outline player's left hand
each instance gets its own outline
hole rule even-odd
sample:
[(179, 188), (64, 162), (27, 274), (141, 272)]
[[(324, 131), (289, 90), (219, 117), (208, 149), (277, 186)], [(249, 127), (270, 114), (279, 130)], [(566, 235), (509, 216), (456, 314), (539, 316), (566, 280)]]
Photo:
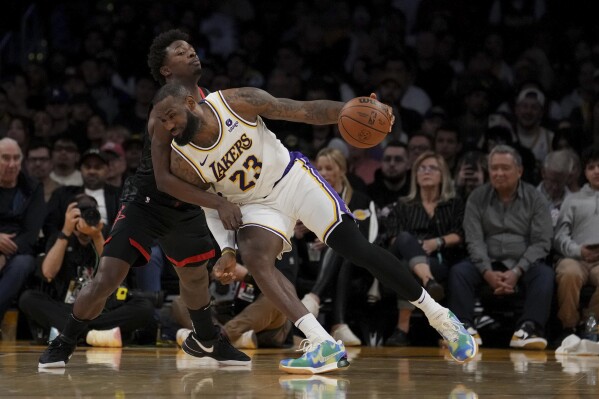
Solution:
[(221, 200), (216, 209), (223, 226), (227, 230), (231, 230), (236, 231), (241, 226), (242, 222), (242, 214), (239, 206), (231, 202), (224, 198), (220, 197)]
[[(384, 105), (387, 107), (388, 117), (390, 118), (391, 124), (390, 122), (389, 132), (391, 132), (392, 131), (395, 120), (395, 117), (393, 113), (393, 108), (387, 105), (383, 104)], [(377, 98), (376, 93), (371, 93), (369, 97), (376, 100)]]
[(237, 263), (236, 260), (236, 256), (229, 252), (227, 252), (220, 257), (216, 262), (213, 268), (213, 274), (216, 279), (218, 279), (221, 284), (229, 284), (235, 281), (235, 271)]

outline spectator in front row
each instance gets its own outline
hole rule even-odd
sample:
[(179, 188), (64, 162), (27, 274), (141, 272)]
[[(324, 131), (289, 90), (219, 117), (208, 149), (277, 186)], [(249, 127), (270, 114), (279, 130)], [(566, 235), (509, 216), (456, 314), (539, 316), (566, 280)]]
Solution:
[(563, 257), (556, 263), (556, 274), (558, 309), (558, 316), (563, 328), (562, 337), (574, 333), (577, 325), (580, 320), (579, 301), (582, 286), (590, 282), (596, 287), (589, 304), (589, 310), (599, 316), (599, 258), (599, 147), (591, 147), (583, 153), (583, 165), (586, 178), (588, 182), (578, 193), (574, 193), (567, 197), (562, 205), (557, 223), (554, 241), (554, 249)]
[(512, 336), (510, 347), (528, 349), (544, 349), (548, 342), (543, 338), (544, 328), (549, 317), (554, 280), (553, 270), (544, 263), (551, 245), (552, 233), (551, 219), (547, 204), (540, 193), (531, 185), (520, 180), (522, 173), (522, 163), (519, 154), (510, 146), (498, 145), (489, 154), (489, 163), (490, 182), (473, 191), (467, 202), (464, 220), (464, 229), (471, 262), (462, 262), (453, 266), (449, 273), (449, 308), (467, 325), (472, 335), (480, 339), (472, 326), (474, 313), (475, 290), (485, 281), (496, 295), (510, 295), (524, 287), (526, 295), (523, 312), (517, 322), (517, 329)]
[[(49, 240), (41, 267), (41, 274), (48, 285), (44, 291), (33, 289), (25, 291), (19, 299), (19, 308), (29, 319), (32, 325), (43, 330), (43, 336), (48, 337), (50, 328), (63, 325), (65, 319), (71, 314), (74, 301), (80, 289), (91, 280), (104, 247), (103, 224), (100, 220), (96, 202), (94, 198), (83, 193), (76, 196), (68, 206), (64, 216), (64, 223), (60, 231), (56, 232)], [(89, 324), (90, 331), (86, 333), (86, 342), (93, 346), (121, 347), (123, 342), (130, 339), (134, 331), (153, 322), (153, 305), (149, 299), (135, 296), (127, 301), (125, 295), (118, 294), (110, 299), (103, 313)], [(95, 219), (90, 216), (90, 210), (96, 210)]]
[[(449, 267), (465, 257), (463, 227), (464, 205), (461, 199), (456, 197), (450, 173), (442, 156), (431, 152), (426, 152), (416, 159), (412, 169), (412, 181), (409, 195), (399, 200), (392, 208), (386, 222), (386, 233), (392, 240), (391, 252), (409, 261), (409, 265), (431, 296), (438, 301), (444, 298), (444, 289), (441, 284), (447, 279)], [(384, 345), (391, 346), (400, 346), (409, 345), (408, 336), (411, 315), (414, 308), (408, 301), (398, 300), (399, 315), (397, 327)], [(406, 253), (406, 249), (419, 244), (422, 250), (419, 255)]]
[(45, 213), (45, 204), (43, 194), (43, 189), (40, 183), (29, 178), (21, 170), (23, 154), (16, 141), (10, 138), (2, 138), (0, 142), (0, 321), (21, 289), (27, 278), (34, 271), (34, 249)]

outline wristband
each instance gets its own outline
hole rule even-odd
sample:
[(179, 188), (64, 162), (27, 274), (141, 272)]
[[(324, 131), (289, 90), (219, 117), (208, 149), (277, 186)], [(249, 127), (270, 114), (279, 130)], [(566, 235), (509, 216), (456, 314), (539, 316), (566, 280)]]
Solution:
[(445, 244), (445, 242), (443, 238), (441, 237), (437, 237), (436, 239), (437, 249), (440, 250), (444, 248)]
[(234, 249), (228, 248), (226, 248), (221, 251), (221, 256), (225, 255), (227, 253), (231, 253), (235, 258), (236, 256), (236, 251)]
[(63, 231), (59, 231), (57, 237), (57, 239), (63, 239), (68, 240), (70, 237), (70, 235), (66, 235)]

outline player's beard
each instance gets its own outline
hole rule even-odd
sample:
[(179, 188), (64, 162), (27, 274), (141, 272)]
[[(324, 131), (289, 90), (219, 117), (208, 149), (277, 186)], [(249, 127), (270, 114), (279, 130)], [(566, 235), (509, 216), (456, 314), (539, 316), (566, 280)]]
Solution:
[(182, 146), (189, 144), (193, 139), (195, 135), (198, 131), (200, 126), (200, 119), (187, 109), (187, 121), (186, 126), (179, 136), (175, 137), (174, 140), (177, 145)]

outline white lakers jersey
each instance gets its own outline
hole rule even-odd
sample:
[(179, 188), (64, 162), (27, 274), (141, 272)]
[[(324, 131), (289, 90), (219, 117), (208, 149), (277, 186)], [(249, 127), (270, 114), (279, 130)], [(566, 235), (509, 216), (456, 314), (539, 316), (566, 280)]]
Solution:
[(209, 148), (203, 148), (191, 143), (184, 146), (178, 146), (173, 140), (170, 146), (189, 163), (204, 182), (209, 183), (213, 192), (222, 195), (232, 202), (239, 204), (246, 203), (254, 199), (266, 197), (272, 190), (275, 184), (283, 175), (290, 162), (290, 153), (267, 127), (258, 115), (256, 122), (251, 122), (243, 119), (230, 108), (220, 91), (207, 95), (204, 101), (214, 113), (219, 122), (219, 133), (217, 141)]

